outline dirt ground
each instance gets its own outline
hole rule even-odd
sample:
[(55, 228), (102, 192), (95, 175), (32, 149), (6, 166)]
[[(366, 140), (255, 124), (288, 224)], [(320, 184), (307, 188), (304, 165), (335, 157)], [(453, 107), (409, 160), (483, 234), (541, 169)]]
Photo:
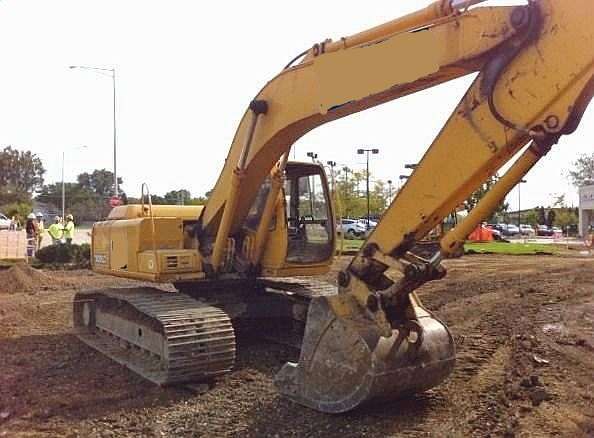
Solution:
[(75, 436), (129, 436), (354, 437), (404, 436), (409, 437), (532, 436), (594, 437), (594, 258), (470, 256), (447, 262), (449, 273), (446, 279), (425, 286), (419, 293), (426, 305), (445, 321), (455, 335), (458, 353), (455, 371), (443, 385), (414, 397), (337, 416), (324, 415), (286, 401), (276, 393), (271, 379), (285, 361), (297, 359), (296, 350), (255, 340), (246, 340), (239, 344), (237, 364), (233, 372), (215, 382), (210, 390), (199, 395), (185, 388), (159, 389), (87, 347), (72, 334), (70, 301), (77, 290), (125, 284), (129, 282), (82, 271), (42, 273), (45, 286), (37, 290), (28, 287), (18, 291), (10, 290), (0, 271), (0, 437)]

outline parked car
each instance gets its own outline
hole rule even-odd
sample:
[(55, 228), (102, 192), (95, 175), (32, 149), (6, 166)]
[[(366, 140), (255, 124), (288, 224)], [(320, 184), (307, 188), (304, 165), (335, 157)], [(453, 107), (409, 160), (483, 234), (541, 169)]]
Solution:
[(11, 220), (9, 218), (2, 214), (0, 214), (0, 230), (5, 229), (9, 229), (11, 224)]
[(499, 235), (503, 236), (503, 232), (505, 229), (506, 225), (504, 224), (487, 224), (488, 227), (499, 232)]
[(353, 219), (342, 219), (341, 223), (337, 225), (337, 233), (343, 233), (345, 237), (352, 239), (362, 237), (366, 234), (366, 227), (357, 220)]
[(541, 237), (550, 237), (554, 235), (554, 231), (552, 229), (545, 225), (538, 225), (537, 230), (537, 235)]
[(503, 234), (507, 236), (514, 236), (520, 234), (520, 229), (517, 225), (511, 224), (507, 224), (505, 227), (504, 231), (503, 229)]
[(369, 227), (367, 227), (367, 218), (362, 218), (358, 220), (359, 225), (360, 224), (367, 229), (367, 228), (372, 229), (376, 227), (377, 226), (377, 222), (372, 219), (369, 220)]
[(535, 231), (533, 227), (527, 224), (521, 224), (520, 227), (520, 233), (527, 236), (535, 234)]
[(563, 230), (559, 227), (553, 227), (552, 230), (554, 234), (563, 234)]

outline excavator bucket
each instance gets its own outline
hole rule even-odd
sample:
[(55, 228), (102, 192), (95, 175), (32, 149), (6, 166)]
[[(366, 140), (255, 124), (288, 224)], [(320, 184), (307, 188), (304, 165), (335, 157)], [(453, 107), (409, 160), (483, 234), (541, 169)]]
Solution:
[(287, 363), (276, 376), (275, 382), (280, 392), (287, 397), (301, 404), (326, 413), (342, 413), (373, 401), (385, 401), (427, 390), (441, 383), (453, 370), (455, 359), (455, 350), (453, 338), (445, 325), (420, 306), (413, 306), (417, 317), (392, 331), (392, 337), (381, 337), (378, 328), (363, 311), (356, 311), (346, 316), (339, 316), (331, 302), (341, 297), (320, 297), (313, 300), (310, 305), (299, 363)]

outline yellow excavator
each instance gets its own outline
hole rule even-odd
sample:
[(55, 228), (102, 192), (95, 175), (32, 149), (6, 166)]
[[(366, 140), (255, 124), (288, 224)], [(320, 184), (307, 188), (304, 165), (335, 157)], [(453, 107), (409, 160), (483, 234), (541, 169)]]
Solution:
[[(203, 207), (153, 206), (145, 186), (141, 204), (116, 207), (107, 220), (93, 227), (92, 263), (94, 271), (151, 283), (174, 283), (177, 293), (150, 287), (90, 291), (77, 295), (74, 302), (74, 323), (82, 340), (155, 383), (166, 384), (213, 378), (233, 368), (236, 349), (235, 332), (249, 326), (267, 336), (301, 336), (299, 362), (285, 364), (274, 379), (280, 393), (299, 403), (326, 413), (346, 412), (371, 401), (387, 400), (432, 388), (445, 380), (455, 365), (455, 345), (448, 328), (421, 304), (414, 290), (447, 274), (441, 261), (460, 247), (465, 239), (562, 136), (575, 131), (594, 93), (594, 2), (590, 0), (533, 0), (517, 6), (494, 7), (478, 6), (483, 0), (441, 0), (422, 10), (349, 37), (323, 41), (295, 58), (255, 96), (243, 117), (212, 195)], [(319, 280), (331, 267), (335, 242), (335, 224), (326, 177), (320, 165), (287, 161), (291, 146), (305, 133), (323, 124), (472, 73), (479, 74), (407, 182), (350, 264), (337, 275), (337, 287)], [(466, 218), (441, 238), (438, 250), (428, 258), (416, 255), (410, 250), (487, 179), (509, 163), (506, 173)]]

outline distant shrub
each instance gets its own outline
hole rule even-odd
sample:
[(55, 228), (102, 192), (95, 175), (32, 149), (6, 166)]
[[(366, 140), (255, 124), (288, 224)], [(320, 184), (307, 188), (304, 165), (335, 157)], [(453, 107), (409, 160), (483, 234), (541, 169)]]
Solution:
[(40, 249), (36, 253), (36, 258), (41, 262), (45, 264), (73, 264), (79, 267), (90, 267), (90, 244), (84, 244), (80, 245), (74, 244), (69, 245), (65, 244), (55, 244)]

